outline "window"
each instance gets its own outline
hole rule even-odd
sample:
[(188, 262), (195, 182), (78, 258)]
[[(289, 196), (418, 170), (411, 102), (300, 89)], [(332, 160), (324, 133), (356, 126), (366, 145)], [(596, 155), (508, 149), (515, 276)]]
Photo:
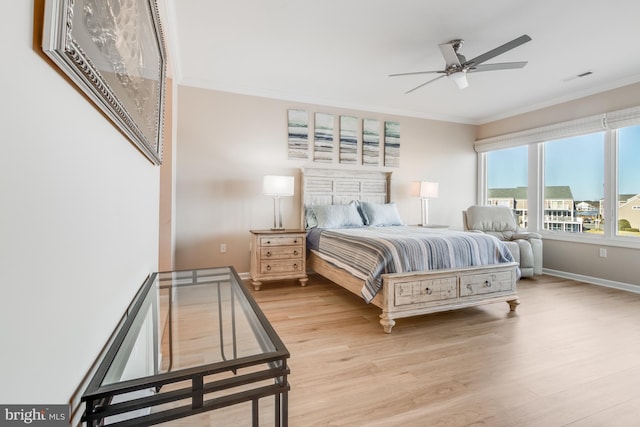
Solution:
[(506, 149), (491, 151), (487, 153), (487, 202), (491, 205), (498, 205), (507, 206), (513, 209), (517, 216), (519, 225), (525, 229), (527, 226), (527, 206), (528, 200), (527, 196), (528, 164), (528, 146), (520, 146)]
[(520, 215), (520, 225), (532, 231), (537, 231), (552, 239), (631, 247), (640, 247), (640, 136), (640, 106), (633, 107), (478, 140), (474, 147), (479, 154), (478, 163), (479, 200), (489, 204), (503, 204), (512, 207)]
[(638, 166), (640, 163), (640, 126), (633, 126), (631, 127), (625, 127), (618, 130), (618, 178), (617, 201), (617, 215), (618, 221), (617, 228), (617, 235), (623, 236), (640, 237), (640, 169)]
[(552, 141), (544, 142), (544, 195), (542, 228), (548, 230), (581, 233), (587, 232), (602, 233), (604, 190), (604, 132), (600, 132)]

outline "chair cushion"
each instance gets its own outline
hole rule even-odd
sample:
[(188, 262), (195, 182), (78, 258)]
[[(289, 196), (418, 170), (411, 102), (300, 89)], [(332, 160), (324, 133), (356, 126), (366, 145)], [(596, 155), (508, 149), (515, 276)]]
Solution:
[(511, 209), (505, 206), (483, 206), (475, 205), (469, 207), (466, 212), (467, 222), (467, 227), (471, 230), (481, 230), (487, 232), (496, 232), (500, 233), (517, 231), (517, 226), (516, 221)]

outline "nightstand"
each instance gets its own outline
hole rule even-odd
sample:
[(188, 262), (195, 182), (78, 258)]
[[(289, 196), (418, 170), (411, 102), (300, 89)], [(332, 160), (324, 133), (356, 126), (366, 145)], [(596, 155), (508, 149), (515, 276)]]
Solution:
[(306, 272), (305, 253), (306, 249), (305, 244), (306, 234), (304, 230), (292, 229), (284, 230), (250, 230), (253, 236), (251, 251), (251, 260), (250, 273), (253, 286), (256, 291), (260, 289), (263, 281), (272, 280), (299, 279), (301, 286), (305, 286), (308, 280)]

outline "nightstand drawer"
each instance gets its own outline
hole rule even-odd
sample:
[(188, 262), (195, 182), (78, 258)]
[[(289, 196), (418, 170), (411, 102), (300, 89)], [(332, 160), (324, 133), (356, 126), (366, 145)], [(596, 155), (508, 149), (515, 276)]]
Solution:
[(273, 259), (301, 259), (303, 255), (303, 250), (302, 246), (287, 246), (279, 247), (268, 247), (260, 249), (260, 257), (262, 261), (265, 261)]
[(288, 236), (280, 236), (278, 237), (260, 237), (259, 239), (261, 247), (268, 246), (268, 247), (277, 246), (285, 246), (298, 245), (302, 245), (303, 241), (302, 237)]
[(303, 267), (303, 263), (299, 260), (285, 260), (281, 261), (273, 261), (275, 262), (262, 261), (260, 264), (260, 274), (272, 274), (293, 273), (297, 273), (301, 272)]
[(472, 275), (462, 275), (460, 279), (460, 297), (493, 293), (513, 291), (512, 273), (508, 271), (506, 272), (501, 272)]

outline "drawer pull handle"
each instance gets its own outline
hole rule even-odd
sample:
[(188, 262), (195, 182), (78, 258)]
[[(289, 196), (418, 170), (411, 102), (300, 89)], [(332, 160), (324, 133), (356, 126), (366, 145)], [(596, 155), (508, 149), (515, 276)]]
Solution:
[(297, 239), (294, 239), (293, 243), (296, 244), (298, 243)]
[(270, 240), (267, 240), (266, 243), (268, 245), (272, 244), (271, 243)]
[(432, 293), (432, 289), (427, 287), (425, 290), (427, 295), (431, 295)]
[(293, 267), (296, 271), (298, 269), (298, 265), (297, 264), (293, 264)]
[(267, 251), (266, 255), (267, 257), (271, 257), (272, 255), (270, 251)]
[(271, 266), (269, 265), (267, 265), (266, 269), (267, 271), (271, 271)]
[(298, 255), (298, 251), (296, 250), (295, 250), (292, 252), (294, 253), (292, 254), (297, 256)]
[(487, 280), (485, 282), (485, 287), (491, 287), (491, 282)]

